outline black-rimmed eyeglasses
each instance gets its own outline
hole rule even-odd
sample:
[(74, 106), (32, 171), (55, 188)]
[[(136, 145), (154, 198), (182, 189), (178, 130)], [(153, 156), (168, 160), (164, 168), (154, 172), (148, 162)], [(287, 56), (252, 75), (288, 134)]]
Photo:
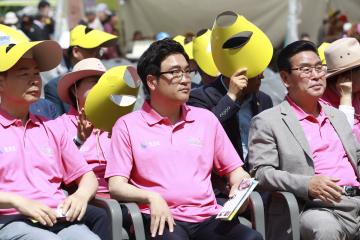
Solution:
[(300, 71), (303, 75), (310, 76), (312, 74), (313, 70), (314, 69), (316, 73), (321, 74), (325, 74), (327, 70), (327, 66), (322, 64), (318, 64), (320, 65), (310, 66), (301, 66), (296, 68), (292, 68), (289, 70), (296, 70)]
[(161, 75), (168, 74), (170, 75), (172, 80), (176, 80), (181, 81), (185, 75), (187, 78), (191, 78), (195, 71), (191, 69), (181, 70), (183, 69), (173, 69), (175, 70), (161, 72), (160, 71), (159, 76)]

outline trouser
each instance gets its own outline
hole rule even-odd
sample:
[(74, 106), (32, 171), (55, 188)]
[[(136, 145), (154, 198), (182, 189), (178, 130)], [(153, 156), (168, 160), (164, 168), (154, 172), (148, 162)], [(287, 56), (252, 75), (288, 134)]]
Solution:
[[(176, 225), (174, 227), (174, 232), (169, 232), (167, 225), (162, 236), (157, 235), (156, 237), (150, 239), (163, 240), (238, 240), (263, 240), (262, 236), (256, 231), (250, 228), (243, 225), (236, 219), (232, 221), (222, 221), (217, 219), (216, 220), (214, 216), (202, 222), (198, 223), (194, 223), (179, 221), (175, 220)], [(143, 214), (144, 223), (145, 229), (147, 236), (151, 236), (150, 231), (150, 215), (146, 214)]]
[(110, 230), (111, 226), (110, 217), (107, 213), (105, 209), (97, 207), (92, 205), (88, 205), (87, 208), (86, 212), (83, 219), (82, 220), (90, 229), (92, 231), (96, 234), (102, 239), (100, 240), (110, 240)]
[(0, 239), (3, 240), (80, 240), (84, 239), (89, 240), (100, 240), (100, 238), (89, 229), (86, 225), (78, 223), (73, 223), (65, 222), (56, 224), (52, 227), (43, 226), (38, 223), (34, 224), (29, 220), (18, 220), (9, 223), (4, 226), (0, 229)]
[(300, 217), (300, 227), (301, 235), (303, 240), (354, 240), (358, 240), (360, 228), (360, 196), (352, 197), (343, 196), (341, 202), (326, 206), (317, 206), (317, 202), (315, 201), (310, 205), (306, 205), (305, 208)]

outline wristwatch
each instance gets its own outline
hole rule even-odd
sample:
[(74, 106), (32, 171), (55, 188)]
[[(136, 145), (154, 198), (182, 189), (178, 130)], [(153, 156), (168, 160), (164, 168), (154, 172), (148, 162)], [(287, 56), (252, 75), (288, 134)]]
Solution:
[(84, 142), (77, 137), (79, 136), (75, 136), (73, 139), (73, 141), (78, 148), (80, 148), (83, 144)]

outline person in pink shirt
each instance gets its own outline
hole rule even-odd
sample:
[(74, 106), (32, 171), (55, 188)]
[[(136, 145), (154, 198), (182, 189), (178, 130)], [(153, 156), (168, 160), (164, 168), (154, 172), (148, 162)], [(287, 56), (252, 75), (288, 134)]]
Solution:
[[(55, 41), (43, 41), (41, 42), (25, 42), (0, 46), (0, 94), (1, 98), (0, 109), (0, 167), (0, 239), (18, 239), (55, 240), (64, 239), (69, 240), (76, 239), (80, 236), (85, 239), (98, 240), (98, 236), (92, 232), (81, 221), (86, 211), (88, 202), (95, 194), (98, 184), (94, 174), (69, 137), (60, 120), (47, 121), (40, 117), (29, 113), (29, 105), (40, 98), (42, 81), (38, 72), (50, 70), (59, 64), (61, 57), (61, 48)], [(76, 181), (78, 187), (73, 194), (66, 196), (61, 188), (61, 184), (69, 184)]]
[(327, 87), (322, 98), (328, 104), (337, 108), (345, 113), (349, 122), (353, 129), (353, 131), (359, 142), (360, 140), (360, 45), (356, 38), (343, 38), (331, 43), (325, 50), (325, 54), (328, 70), (326, 77), (327, 79)]
[[(250, 172), (259, 182), (259, 189), (263, 191), (284, 191), (293, 193), (298, 200), (300, 213), (300, 226), (301, 240), (328, 240), (357, 239), (360, 229), (360, 173), (360, 147), (353, 133), (344, 113), (320, 100), (326, 88), (326, 67), (321, 63), (316, 47), (312, 42), (302, 40), (291, 43), (280, 52), (277, 63), (281, 78), (288, 91), (286, 99), (280, 104), (255, 116), (252, 120), (249, 137), (249, 156)], [(268, 229), (267, 239), (291, 239), (290, 222), (287, 207), (274, 197), (269, 204), (267, 225)]]
[(97, 82), (101, 76), (105, 73), (106, 69), (99, 59), (95, 58), (87, 58), (77, 63), (71, 72), (66, 74), (59, 80), (58, 87), (58, 95), (62, 101), (70, 105), (70, 109), (69, 112), (64, 114), (60, 117), (73, 140), (88, 163), (93, 169), (99, 182), (98, 193), (108, 193), (108, 188), (107, 183), (104, 178), (108, 148), (110, 147), (110, 142), (109, 133), (94, 128), (92, 124), (87, 120), (84, 111), (85, 102), (87, 95), (91, 89)]
[(137, 69), (139, 75), (149, 96), (140, 110), (134, 112), (119, 118), (112, 130), (111, 146), (105, 176), (109, 181), (109, 188), (112, 197), (118, 200), (138, 202), (142, 213), (147, 233), (156, 239), (262, 239), (261, 235), (255, 231), (241, 224), (236, 220), (229, 222), (224, 222), (214, 218), (220, 210), (221, 206), (217, 204), (210, 180), (213, 168), (222, 176), (228, 176), (230, 188), (230, 196), (234, 195), (242, 179), (250, 177), (242, 168), (243, 163), (239, 157), (218, 120), (210, 111), (186, 105), (191, 87), (189, 59), (180, 44), (170, 39), (165, 39), (153, 43), (140, 58)]

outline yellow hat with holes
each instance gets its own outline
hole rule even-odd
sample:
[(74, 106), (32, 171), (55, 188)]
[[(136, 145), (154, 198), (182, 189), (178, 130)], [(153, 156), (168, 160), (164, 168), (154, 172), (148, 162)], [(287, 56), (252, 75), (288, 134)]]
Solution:
[(174, 37), (173, 40), (181, 44), (183, 47), (190, 60), (194, 59), (193, 54), (193, 41), (191, 41), (187, 43), (185, 43), (185, 37), (181, 35), (178, 35)]
[(219, 71), (216, 66), (213, 59), (211, 49), (211, 41), (210, 43), (211, 35), (211, 30), (207, 29), (203, 29), (205, 30), (200, 31), (197, 35), (193, 40), (193, 53), (194, 59), (201, 70), (210, 76), (215, 77), (219, 75)]
[(219, 71), (227, 77), (231, 77), (238, 69), (245, 67), (247, 68), (246, 77), (251, 78), (256, 77), (264, 71), (270, 62), (273, 55), (273, 47), (270, 40), (263, 31), (244, 17), (237, 14), (231, 11), (225, 11), (217, 16), (212, 29), (211, 40), (211, 48), (214, 61)]
[(137, 98), (138, 91), (141, 81), (134, 66), (118, 66), (110, 69), (103, 74), (95, 86), (90, 91), (85, 102), (85, 112), (88, 119), (96, 128), (106, 131), (110, 131), (118, 118), (132, 111)]
[(329, 45), (331, 43), (325, 42), (323, 42), (318, 48), (318, 53), (321, 60), (322, 64), (326, 64), (325, 51), (325, 50)]
[(77, 25), (77, 26), (73, 28), (70, 32), (70, 47), (74, 46), (78, 46), (82, 48), (89, 49), (95, 48), (98, 47), (107, 47), (115, 44), (118, 39), (119, 38), (115, 35), (111, 34), (98, 30), (90, 28), (84, 25)]

